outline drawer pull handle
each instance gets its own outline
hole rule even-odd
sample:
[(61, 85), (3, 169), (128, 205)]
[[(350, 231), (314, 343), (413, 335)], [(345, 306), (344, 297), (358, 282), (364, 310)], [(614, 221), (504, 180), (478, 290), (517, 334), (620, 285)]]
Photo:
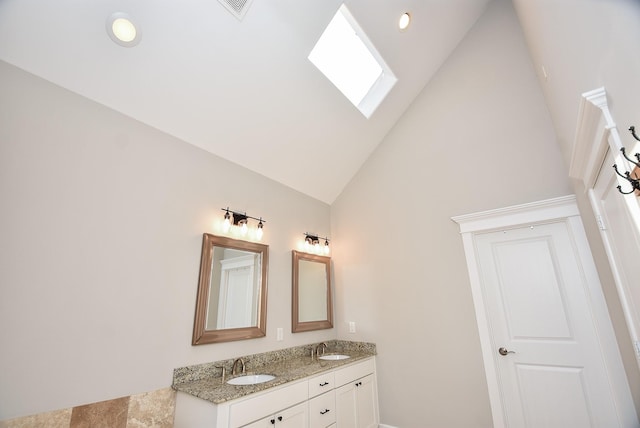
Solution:
[(331, 409), (325, 409), (324, 411), (320, 411), (320, 414), (324, 415), (325, 414), (331, 411), (329, 410)]
[(319, 386), (323, 387), (324, 386), (329, 385), (329, 383), (325, 381), (325, 382), (319, 384)]

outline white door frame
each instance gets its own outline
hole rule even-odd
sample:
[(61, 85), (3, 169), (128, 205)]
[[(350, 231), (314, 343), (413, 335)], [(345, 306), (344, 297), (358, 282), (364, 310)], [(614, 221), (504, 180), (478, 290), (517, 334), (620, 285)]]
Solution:
[(586, 292), (590, 304), (605, 365), (613, 386), (615, 402), (625, 427), (637, 422), (635, 408), (630, 396), (628, 383), (599, 279), (592, 257), (574, 196), (572, 195), (553, 199), (477, 213), (453, 217), (452, 220), (459, 224), (466, 257), (476, 315), (493, 419), (494, 428), (506, 427), (505, 415), (494, 358), (495, 351), (493, 347), (486, 308), (482, 291), (481, 278), (475, 254), (474, 234), (491, 231), (498, 231), (507, 228), (527, 226), (554, 221), (564, 221), (575, 242), (577, 251), (585, 273)]
[[(602, 163), (609, 149), (621, 170), (631, 171), (633, 167), (619, 153), (623, 145), (616, 125), (608, 107), (607, 94), (605, 88), (599, 88), (582, 94), (569, 176), (581, 180), (588, 195), (594, 215), (599, 225), (601, 238), (606, 252), (629, 332), (636, 354), (636, 361), (640, 366), (640, 322), (636, 320), (630, 307), (638, 306), (640, 302), (633, 302), (626, 290), (632, 284), (627, 284), (626, 276), (620, 269), (616, 260), (615, 250), (607, 233), (606, 226), (602, 222), (603, 215), (599, 200), (594, 189), (601, 167), (612, 167)], [(640, 210), (634, 195), (619, 195), (625, 200), (625, 204), (636, 223), (636, 231), (640, 234)], [(630, 185), (618, 176), (618, 182), (626, 190)], [(640, 146), (637, 142), (630, 152), (635, 153)]]

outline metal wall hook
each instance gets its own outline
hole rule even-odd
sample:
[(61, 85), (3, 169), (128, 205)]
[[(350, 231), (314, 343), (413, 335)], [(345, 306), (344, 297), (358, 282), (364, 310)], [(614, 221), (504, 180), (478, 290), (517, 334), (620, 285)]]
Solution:
[[(633, 177), (631, 176), (631, 172), (625, 171), (623, 175), (618, 169), (617, 164), (614, 164), (613, 167), (617, 175), (627, 180), (632, 187), (630, 191), (626, 192), (622, 190), (622, 186), (618, 184), (617, 188), (621, 194), (630, 194), (636, 192), (640, 192), (640, 177), (637, 176)], [(636, 160), (630, 159), (626, 154), (625, 148), (623, 146), (620, 150), (624, 158), (629, 162), (634, 165), (636, 169), (640, 170), (640, 153), (636, 153), (635, 156)], [(636, 141), (640, 141), (640, 137), (636, 134), (634, 126), (630, 126), (629, 130)]]

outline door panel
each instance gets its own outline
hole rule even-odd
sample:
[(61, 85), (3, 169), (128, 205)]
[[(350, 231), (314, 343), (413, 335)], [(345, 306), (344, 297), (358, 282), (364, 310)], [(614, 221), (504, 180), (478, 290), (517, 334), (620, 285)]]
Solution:
[[(583, 375), (583, 369), (577, 367), (545, 366), (517, 364), (518, 382), (522, 387), (523, 394), (522, 399), (525, 418), (531, 427), (587, 427), (592, 426), (589, 416), (589, 407), (583, 386), (585, 381)], [(555, 384), (554, 388), (548, 387)]]
[[(549, 237), (540, 237), (496, 243), (494, 247), (494, 260), (499, 278), (498, 285), (505, 304), (507, 327), (512, 338), (531, 339), (571, 339), (571, 335), (564, 300), (558, 280), (557, 261), (551, 251)], [(541, 319), (536, 312), (540, 308), (544, 308), (545, 316)]]
[[(495, 350), (494, 359), (504, 403), (505, 417), (508, 427), (614, 427), (619, 425), (605, 366), (599, 348), (595, 326), (586, 292), (585, 275), (576, 252), (575, 245), (564, 222), (556, 222), (475, 235), (477, 257), (493, 346)], [(503, 347), (510, 352), (502, 356), (497, 350)]]

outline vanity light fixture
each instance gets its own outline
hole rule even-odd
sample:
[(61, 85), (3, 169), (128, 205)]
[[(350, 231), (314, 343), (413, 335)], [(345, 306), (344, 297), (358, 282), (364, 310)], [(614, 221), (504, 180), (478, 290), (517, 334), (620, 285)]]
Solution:
[(263, 236), (263, 228), (266, 221), (262, 217), (256, 218), (243, 213), (231, 210), (228, 207), (220, 209), (225, 211), (223, 225), (223, 230), (226, 234), (232, 230), (232, 226), (236, 226), (241, 236), (245, 237), (249, 233), (248, 220), (251, 219), (259, 221), (255, 231), (255, 236), (257, 240), (261, 240)]
[[(329, 242), (329, 238), (326, 237), (322, 238), (314, 234), (304, 232), (304, 236), (305, 234), (304, 247), (306, 252), (320, 254), (328, 255), (330, 252)], [(321, 248), (320, 240), (324, 240), (324, 244)]]
[[(631, 159), (626, 155), (625, 149), (623, 146), (620, 150), (624, 158), (630, 163), (634, 165), (632, 172), (626, 171), (623, 174), (619, 172), (617, 164), (612, 165), (616, 173), (616, 174), (626, 180), (631, 186), (631, 190), (627, 192), (622, 190), (622, 185), (617, 186), (618, 191), (623, 194), (629, 194), (634, 193), (638, 196), (640, 196), (640, 152), (634, 155), (636, 159), (635, 161)], [(635, 127), (631, 126), (629, 130), (636, 141), (640, 141), (640, 137), (638, 137), (635, 131)]]
[(398, 23), (398, 28), (402, 31), (406, 31), (409, 26), (411, 22), (411, 17), (410, 13), (406, 12), (400, 16)]
[(141, 33), (135, 24), (133, 18), (128, 14), (121, 12), (116, 12), (109, 16), (106, 22), (106, 31), (110, 38), (118, 45), (126, 47), (132, 47), (138, 44), (141, 38)]

